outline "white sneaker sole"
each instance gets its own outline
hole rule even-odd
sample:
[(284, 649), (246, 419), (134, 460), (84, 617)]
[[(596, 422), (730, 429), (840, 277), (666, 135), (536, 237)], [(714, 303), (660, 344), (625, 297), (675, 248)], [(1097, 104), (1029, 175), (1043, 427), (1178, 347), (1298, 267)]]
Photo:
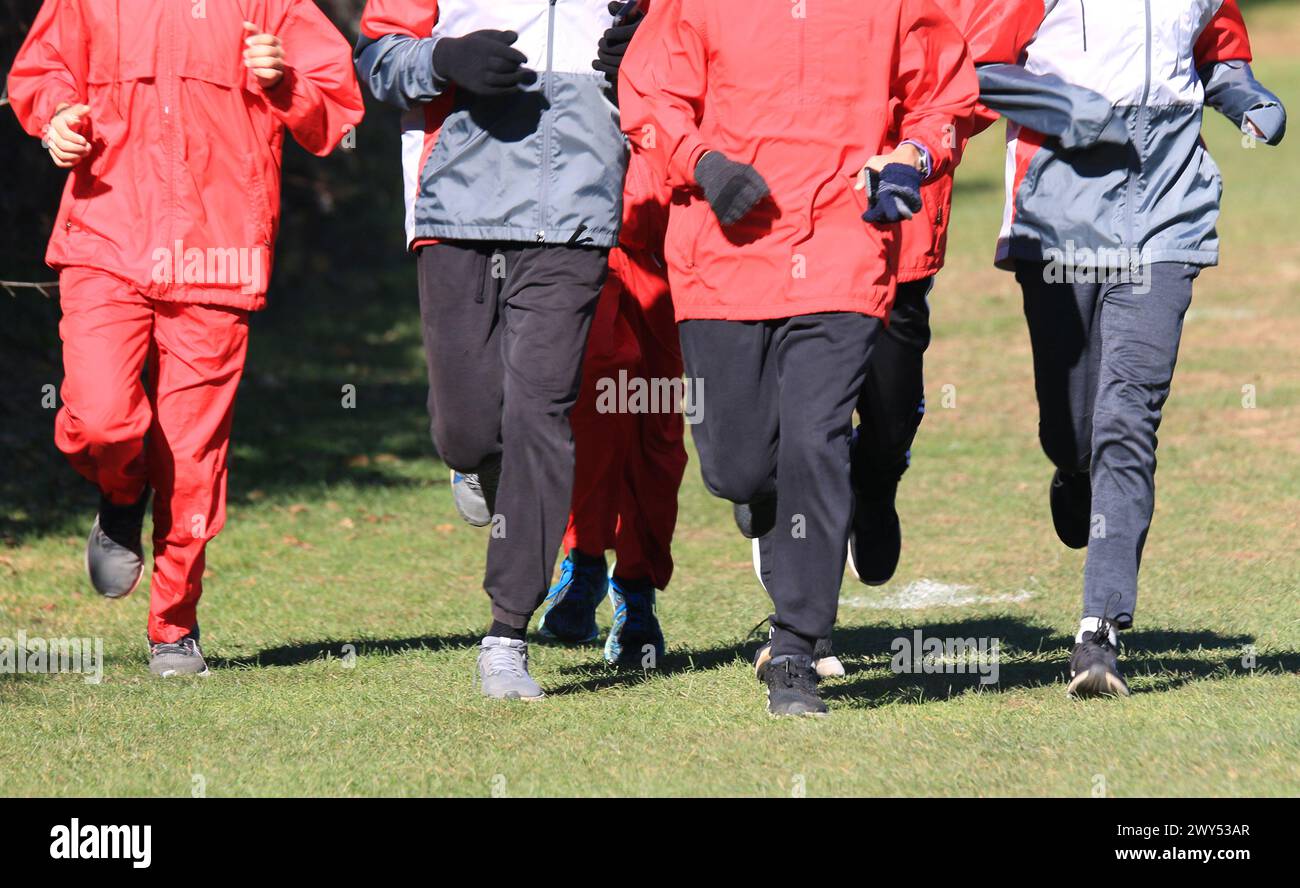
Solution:
[(1097, 666), (1072, 678), (1067, 688), (1067, 697), (1082, 698), (1102, 696), (1125, 697), (1130, 696), (1130, 691), (1126, 684), (1119, 678), (1101, 667)]
[(755, 575), (764, 591), (766, 592), (767, 588), (763, 579), (761, 565), (760, 546), (758, 537), (751, 539), (752, 547), (752, 562)]
[(188, 677), (203, 678), (210, 677), (210, 670), (205, 667), (203, 671), (196, 673), (184, 673), (173, 670), (168, 670), (161, 673), (151, 673), (156, 677), (164, 679), (171, 678), (190, 678)]

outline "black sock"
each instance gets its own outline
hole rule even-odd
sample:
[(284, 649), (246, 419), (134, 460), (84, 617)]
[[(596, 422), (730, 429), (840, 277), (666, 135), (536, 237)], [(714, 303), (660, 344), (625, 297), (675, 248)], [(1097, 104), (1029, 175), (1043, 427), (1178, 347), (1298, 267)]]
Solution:
[(646, 578), (630, 579), (614, 574), (613, 579), (624, 591), (631, 592), (636, 592), (647, 594), (654, 589), (650, 580)]
[(487, 633), (487, 637), (499, 637), (518, 640), (526, 640), (526, 629), (513, 627), (494, 619)]
[(590, 555), (574, 548), (569, 553), (571, 559), (576, 566), (599, 566), (603, 569), (606, 563), (603, 552), (599, 555)]

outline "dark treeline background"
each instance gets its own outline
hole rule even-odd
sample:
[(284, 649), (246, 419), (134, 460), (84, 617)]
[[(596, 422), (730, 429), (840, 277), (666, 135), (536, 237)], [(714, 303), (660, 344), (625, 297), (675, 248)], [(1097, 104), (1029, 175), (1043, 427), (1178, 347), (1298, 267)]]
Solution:
[[(315, 159), (286, 138), (283, 185), (283, 212), (268, 308), (254, 317), (249, 362), (236, 419), (239, 477), (231, 492), (337, 478), (366, 478), (366, 471), (347, 468), (354, 455), (378, 448), (411, 456), (430, 453), (423, 432), (414, 267), (403, 246), (397, 112), (368, 101), (367, 118), (358, 130), (356, 148)], [(65, 466), (50, 440), (54, 410), (41, 408), (42, 386), (61, 382), (57, 300), (26, 289), (13, 296), (0, 292), (0, 546), (84, 513), (94, 494)], [(10, 107), (0, 109), (0, 281), (51, 281), (57, 277), (42, 261), (66, 173), (54, 167), (37, 141), (23, 133)], [(0, 0), (0, 74), (6, 75), (41, 4), (39, 0)], [(317, 0), (351, 43), (365, 0)], [(366, 384), (355, 410), (339, 421), (339, 386)]]

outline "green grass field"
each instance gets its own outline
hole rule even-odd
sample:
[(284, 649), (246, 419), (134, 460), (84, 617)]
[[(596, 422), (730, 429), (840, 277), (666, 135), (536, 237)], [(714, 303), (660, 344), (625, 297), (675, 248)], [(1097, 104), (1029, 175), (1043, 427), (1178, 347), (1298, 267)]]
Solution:
[[(0, 636), (103, 636), (107, 663), (102, 685), (73, 676), (0, 676), (0, 794), (264, 795), (831, 794), (940, 795), (1293, 795), (1300, 792), (1300, 398), (1300, 242), (1295, 233), (1300, 186), (1300, 134), (1280, 149), (1245, 150), (1230, 124), (1212, 115), (1205, 136), (1224, 173), (1223, 262), (1199, 281), (1161, 439), (1159, 507), (1146, 553), (1138, 627), (1127, 636), (1131, 699), (1069, 702), (1062, 679), (1078, 613), (1082, 555), (1058, 545), (1047, 512), (1048, 463), (1038, 449), (1028, 342), (1012, 277), (989, 266), (1002, 207), (1001, 127), (978, 139), (959, 175), (950, 261), (933, 295), (935, 338), (926, 372), (932, 401), (900, 499), (906, 544), (896, 580), (876, 590), (845, 582), (836, 639), (849, 675), (825, 685), (834, 710), (829, 720), (770, 720), (747, 660), (758, 642), (746, 634), (769, 610), (726, 504), (703, 491), (693, 453), (682, 498), (675, 580), (660, 602), (670, 655), (655, 676), (606, 670), (597, 650), (533, 646), (534, 673), (551, 695), (536, 705), (483, 700), (471, 686), (476, 640), (485, 625), (486, 600), (479, 587), (484, 535), (457, 521), (443, 469), (428, 448), (413, 275), (406, 264), (357, 293), (325, 281), (310, 311), (260, 318), (236, 422), (228, 529), (211, 548), (202, 617), (212, 676), (206, 680), (159, 682), (146, 675), (147, 585), (123, 603), (99, 601), (84, 580), (80, 555), (95, 503), (48, 443), (49, 410), (31, 418), (43, 456), (0, 523)], [(1001, 682), (983, 689), (972, 675), (898, 675), (889, 670), (890, 642), (918, 628), (928, 636), (995, 637), (1002, 641)], [(1261, 79), (1300, 109), (1300, 12), (1288, 4), (1248, 7)], [(340, 407), (342, 385), (357, 386), (357, 409)], [(1254, 386), (1256, 407), (1243, 407), (1243, 386)], [(956, 406), (938, 404), (947, 385)]]

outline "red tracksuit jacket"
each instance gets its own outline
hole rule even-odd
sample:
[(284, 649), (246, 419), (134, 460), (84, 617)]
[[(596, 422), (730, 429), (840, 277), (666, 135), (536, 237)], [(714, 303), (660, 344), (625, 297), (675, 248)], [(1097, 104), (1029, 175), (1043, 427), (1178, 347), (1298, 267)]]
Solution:
[[(190, 3), (161, 0), (46, 0), (9, 73), (8, 88), (13, 107), (27, 133), (40, 137), (61, 102), (90, 106), (88, 136), (94, 149), (69, 175), (45, 260), (53, 267), (86, 266), (121, 276), (152, 299), (262, 309), (279, 212), (281, 146), (285, 127), (310, 152), (324, 156), (364, 115), (348, 43), (311, 0), (241, 0), (206, 3), (203, 17), (195, 17)], [(274, 88), (264, 92), (242, 62), (245, 19), (282, 39), (290, 69)]]
[[(1043, 16), (1044, 0), (935, 0), (966, 38), (973, 64), (1016, 63), (1024, 47), (1034, 35)], [(923, 280), (936, 274), (944, 264), (951, 207), (954, 171), (950, 169), (944, 174), (931, 177), (922, 190), (924, 206), (912, 219), (901, 224), (902, 245), (899, 266), (899, 282)], [(957, 134), (959, 151), (963, 151), (969, 138), (977, 135), (997, 120), (999, 115), (980, 104), (969, 122), (969, 128)]]
[[(922, 143), (931, 154), (933, 175), (944, 175), (956, 159), (954, 131), (971, 117), (979, 94), (976, 77), (962, 34), (930, 0), (813, 0), (761, 10), (742, 0), (663, 0), (655, 3), (622, 64), (619, 89), (623, 130), (677, 191), (664, 245), (677, 317), (749, 320), (846, 310), (884, 317), (893, 301), (898, 257), (897, 231), (865, 224), (866, 194), (853, 189), (855, 178), (867, 159), (906, 138)], [(694, 165), (710, 148), (755, 167), (771, 187), (773, 197), (725, 232), (695, 184)]]

